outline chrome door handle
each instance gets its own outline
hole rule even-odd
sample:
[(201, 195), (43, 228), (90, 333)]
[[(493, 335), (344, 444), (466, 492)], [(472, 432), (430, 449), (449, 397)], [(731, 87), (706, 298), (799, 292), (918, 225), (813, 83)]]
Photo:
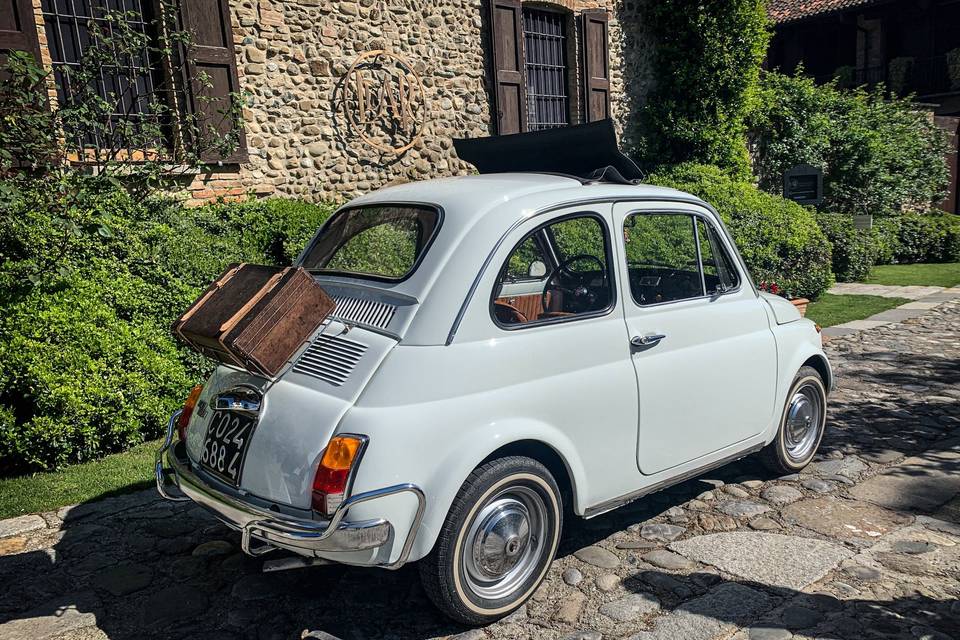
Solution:
[(632, 346), (637, 347), (642, 347), (655, 345), (667, 337), (665, 334), (647, 334), (649, 335), (637, 336), (632, 337), (630, 341)]

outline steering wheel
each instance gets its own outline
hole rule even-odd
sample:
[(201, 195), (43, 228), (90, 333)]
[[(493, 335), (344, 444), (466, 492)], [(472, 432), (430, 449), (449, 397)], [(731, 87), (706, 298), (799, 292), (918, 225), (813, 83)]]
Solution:
[(602, 284), (603, 288), (607, 289), (607, 271), (602, 261), (595, 256), (588, 254), (579, 254), (570, 257), (560, 263), (551, 273), (547, 279), (541, 297), (541, 303), (544, 313), (548, 312), (548, 294), (552, 291), (559, 291), (565, 294), (565, 303), (569, 303), (570, 309), (573, 313), (579, 313), (593, 309), (597, 300), (597, 294), (588, 286), (590, 278), (589, 274), (572, 271), (569, 267), (579, 261), (592, 261), (597, 265), (603, 279)]

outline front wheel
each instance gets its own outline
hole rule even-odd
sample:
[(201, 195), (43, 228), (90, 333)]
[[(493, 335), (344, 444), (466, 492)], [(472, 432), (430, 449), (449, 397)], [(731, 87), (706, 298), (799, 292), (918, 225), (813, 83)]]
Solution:
[(759, 455), (765, 466), (775, 473), (790, 474), (798, 472), (809, 464), (818, 449), (824, 433), (826, 421), (826, 391), (824, 383), (818, 371), (812, 367), (804, 366), (798, 372), (787, 395), (787, 400), (776, 437)]
[(541, 463), (527, 457), (511, 456), (491, 461), (475, 469), (464, 483), (455, 499), (433, 550), (419, 564), (421, 578), (426, 592), (434, 604), (447, 615), (458, 622), (474, 625), (489, 623), (502, 617), (521, 606), (541, 583), (555, 555), (562, 526), (562, 506), (560, 492), (552, 475)]

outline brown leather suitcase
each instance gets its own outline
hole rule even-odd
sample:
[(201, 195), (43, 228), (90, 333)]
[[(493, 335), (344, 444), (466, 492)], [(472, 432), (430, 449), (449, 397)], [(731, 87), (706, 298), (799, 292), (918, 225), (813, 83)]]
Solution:
[(191, 306), (173, 325), (173, 332), (195, 350), (218, 361), (247, 369), (259, 375), (274, 378), (334, 309), (335, 303), (303, 268), (284, 268), (242, 263), (230, 266)]

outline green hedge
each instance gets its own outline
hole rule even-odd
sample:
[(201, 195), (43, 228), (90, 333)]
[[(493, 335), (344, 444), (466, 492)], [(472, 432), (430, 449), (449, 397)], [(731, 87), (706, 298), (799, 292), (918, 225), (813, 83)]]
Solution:
[(0, 183), (0, 190), (6, 189), (8, 206), (0, 214), (0, 469), (6, 474), (54, 468), (123, 449), (161, 434), (170, 413), (182, 402), (188, 388), (209, 372), (210, 363), (176, 343), (169, 333), (170, 323), (230, 262), (289, 263), (332, 210), (331, 206), (279, 200), (214, 205), (188, 210), (169, 200), (135, 201), (121, 189), (94, 190), (64, 219), (50, 218), (58, 194), (42, 182)]
[(830, 242), (832, 249), (832, 269), (836, 279), (842, 282), (853, 282), (865, 280), (876, 261), (879, 251), (879, 235), (876, 230), (855, 229), (852, 215), (827, 213), (819, 213), (817, 217), (817, 222)]
[(941, 212), (929, 215), (907, 214), (878, 219), (875, 225), (878, 241), (877, 264), (904, 263), (915, 263), (960, 262), (960, 216)]
[(717, 209), (733, 236), (754, 280), (777, 284), (786, 295), (816, 299), (832, 284), (830, 244), (818, 225), (813, 213), (795, 203), (761, 191), (752, 184), (732, 178), (714, 166), (685, 164), (658, 172), (649, 178), (650, 183), (676, 188), (699, 196)]

